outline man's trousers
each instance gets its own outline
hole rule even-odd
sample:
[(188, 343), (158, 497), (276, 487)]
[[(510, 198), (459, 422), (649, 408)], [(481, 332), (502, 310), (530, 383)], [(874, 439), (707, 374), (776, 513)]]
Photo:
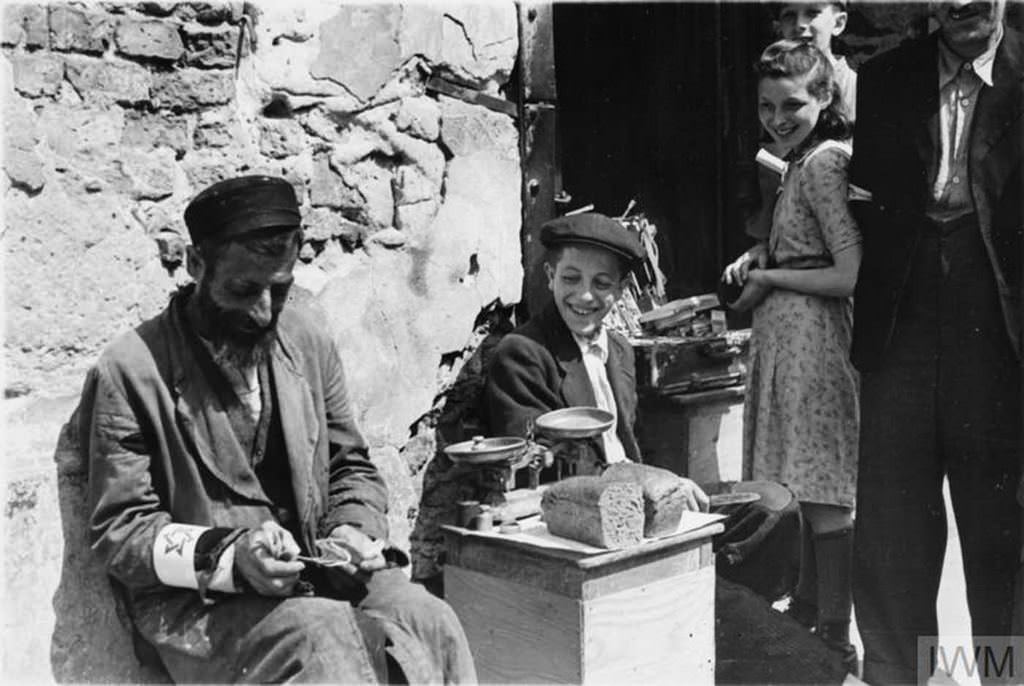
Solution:
[(902, 297), (891, 344), (879, 370), (862, 373), (861, 428), (854, 561), (854, 607), (865, 650), (864, 679), (873, 684), (918, 682), (929, 676), (917, 673), (917, 638), (937, 635), (936, 603), (947, 538), (946, 515), (942, 492), (943, 478), (948, 477), (952, 502), (961, 541), (969, 607), (975, 636), (1004, 636), (1010, 633), (1016, 571), (1020, 545), (1020, 512), (1014, 496), (1020, 468), (1020, 370), (1003, 323), (994, 278), (975, 219), (971, 215), (944, 226), (931, 225), (921, 238), (907, 290)]

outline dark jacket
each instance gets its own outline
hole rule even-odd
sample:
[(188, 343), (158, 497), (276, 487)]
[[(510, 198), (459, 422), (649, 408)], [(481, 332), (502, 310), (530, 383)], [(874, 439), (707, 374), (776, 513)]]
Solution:
[[(89, 466), (90, 536), (93, 547), (118, 587), (137, 630), (150, 642), (201, 657), (210, 646), (193, 633), (205, 631), (197, 619), (202, 603), (196, 591), (163, 586), (155, 574), (152, 551), (156, 532), (172, 521), (206, 526), (255, 528), (275, 515), (233, 432), (228, 414), (193, 353), (196, 342), (183, 314), (186, 294), (178, 294), (161, 314), (114, 340), (88, 375), (79, 411), (81, 445)], [(387, 537), (387, 493), (383, 480), (368, 457), (366, 445), (356, 426), (339, 357), (333, 340), (306, 315), (289, 305), (281, 314), (270, 364), (294, 495), (301, 547), (310, 552), (314, 541), (341, 523), (353, 524), (375, 538)]]
[[(491, 436), (527, 436), (529, 423), (538, 416), (549, 411), (574, 406), (596, 406), (595, 395), (578, 346), (553, 303), (549, 303), (540, 314), (504, 337), (498, 345), (490, 366), (484, 394), (484, 409)], [(609, 349), (606, 367), (608, 379), (615, 399), (618, 417), (617, 434), (623, 445), (626, 456), (635, 461), (640, 461), (640, 452), (633, 430), (636, 417), (637, 397), (635, 386), (635, 355), (627, 340), (616, 332), (608, 331)]]
[[(925, 212), (929, 191), (928, 168), (935, 156), (939, 113), (937, 33), (923, 39), (908, 43), (868, 61), (859, 71), (854, 152), (850, 168), (850, 182), (873, 193), (872, 203), (854, 203), (863, 241), (863, 257), (856, 288), (852, 358), (862, 372), (879, 368), (892, 335), (919, 237), (925, 226)], [(1021, 236), (1024, 229), (1022, 162), (1024, 155), (1024, 38), (1008, 26), (995, 56), (992, 87), (982, 87), (972, 121), (968, 167), (971, 192), (992, 271), (984, 277), (996, 280), (1007, 335), (1019, 356), (1021, 347)]]

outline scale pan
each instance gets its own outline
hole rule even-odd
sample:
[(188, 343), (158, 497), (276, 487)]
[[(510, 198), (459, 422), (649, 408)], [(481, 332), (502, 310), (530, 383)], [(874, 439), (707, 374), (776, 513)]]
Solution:
[(446, 447), (444, 451), (455, 463), (470, 464), (490, 464), (508, 462), (521, 455), (526, 446), (525, 438), (507, 437), (485, 438), (481, 436), (475, 436), (472, 440), (460, 442)]
[(594, 407), (570, 407), (546, 413), (538, 417), (535, 421), (535, 427), (538, 433), (552, 440), (589, 438), (598, 436), (613, 426), (614, 416), (607, 411)]

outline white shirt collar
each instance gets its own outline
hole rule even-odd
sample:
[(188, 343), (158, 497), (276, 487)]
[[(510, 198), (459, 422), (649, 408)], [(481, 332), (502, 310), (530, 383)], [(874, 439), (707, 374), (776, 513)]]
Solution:
[(593, 339), (588, 339), (578, 335), (574, 331), (572, 335), (583, 355), (587, 355), (593, 346), (600, 350), (600, 356), (603, 363), (607, 360), (608, 350), (608, 337), (607, 330), (602, 325), (597, 335)]
[[(986, 85), (991, 87), (993, 83), (993, 71), (995, 55), (1004, 35), (1004, 30), (1001, 21), (997, 28), (998, 36), (990, 42), (989, 47), (980, 55), (969, 61), (971, 68)], [(939, 86), (940, 90), (956, 77), (961, 65), (965, 60), (957, 54), (939, 37)]]

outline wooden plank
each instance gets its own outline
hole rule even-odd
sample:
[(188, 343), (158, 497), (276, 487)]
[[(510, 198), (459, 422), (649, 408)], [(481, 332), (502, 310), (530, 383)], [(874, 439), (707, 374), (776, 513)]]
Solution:
[(630, 559), (640, 563), (664, 551), (674, 550), (679, 551), (685, 549), (694, 548), (706, 541), (710, 541), (713, 536), (724, 531), (724, 527), (721, 523), (717, 522), (696, 530), (655, 540), (638, 546), (593, 555), (582, 558), (577, 561), (577, 565), (584, 570), (592, 569), (620, 561)]
[[(696, 547), (679, 550), (667, 550), (652, 558), (646, 558), (640, 564), (630, 561), (623, 561), (594, 570), (586, 575), (580, 597), (585, 600), (597, 598), (646, 585), (662, 579), (675, 577), (694, 572), (705, 566), (710, 556), (711, 544), (708, 542)], [(705, 548), (709, 554), (704, 554)]]
[(450, 81), (438, 76), (433, 76), (426, 82), (426, 90), (430, 93), (440, 93), (469, 103), (483, 106), (489, 109), (509, 116), (514, 118), (518, 116), (518, 109), (516, 104), (505, 99), (492, 96), (461, 84)]
[(523, 175), (522, 210), (523, 214), (522, 241), (522, 262), (524, 271), (523, 296), (517, 310), (520, 322), (539, 312), (550, 298), (547, 282), (543, 269), (544, 248), (540, 242), (540, 229), (543, 223), (557, 216), (555, 197), (562, 191), (557, 142), (557, 113), (554, 104), (525, 104), (519, 121)]
[(571, 598), (590, 598), (645, 584), (652, 579), (686, 572), (711, 564), (710, 542), (712, 536), (722, 531), (723, 525), (716, 523), (695, 531), (628, 549), (588, 556), (578, 553), (539, 548), (513, 540), (485, 536), (457, 527), (445, 526), (447, 565), (460, 567), (517, 583), (528, 585)]
[(531, 587), (448, 564), (445, 569), (446, 599), (458, 616), (466, 633), (481, 683), (580, 683), (582, 675), (580, 649), (581, 643), (581, 605), (579, 601)]
[(714, 684), (714, 568), (707, 567), (698, 571), (657, 581), (640, 587), (586, 601), (583, 606), (583, 683), (647, 684), (658, 683)]
[(472, 570), (511, 582), (525, 584), (549, 592), (572, 598), (581, 598), (583, 575), (571, 557), (553, 554), (558, 551), (545, 551), (513, 541), (469, 535), (461, 535), (450, 530), (446, 534), (447, 559), (445, 569), (445, 578), (447, 583), (448, 568), (454, 566)]
[(526, 102), (554, 102), (557, 98), (554, 47), (553, 11), (551, 3), (528, 1), (518, 3), (520, 38), (519, 62), (523, 93)]

